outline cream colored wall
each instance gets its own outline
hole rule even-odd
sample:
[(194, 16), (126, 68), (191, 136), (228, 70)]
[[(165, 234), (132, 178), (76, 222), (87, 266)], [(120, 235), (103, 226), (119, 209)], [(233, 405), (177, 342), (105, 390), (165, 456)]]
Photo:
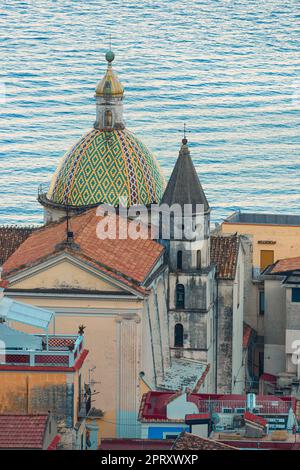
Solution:
[[(221, 228), (222, 233), (236, 233), (253, 236), (253, 266), (260, 266), (260, 250), (274, 250), (274, 260), (298, 256), (300, 255), (300, 227), (294, 226), (290, 226), (251, 224), (230, 224), (223, 221)], [(275, 241), (277, 244), (259, 244), (258, 241)]]
[(241, 243), (240, 245), (237, 264), (236, 275), (233, 285), (233, 313), (232, 336), (232, 394), (245, 394), (245, 369), (244, 365), (245, 359), (243, 355), (243, 332), (244, 310), (244, 287), (245, 277), (244, 269), (245, 265), (243, 249)]
[(116, 384), (116, 327), (115, 316), (105, 317), (90, 315), (88, 313), (80, 315), (68, 315), (58, 314), (56, 317), (56, 334), (72, 334), (81, 322), (86, 326), (84, 340), (85, 338), (85, 348), (90, 351), (85, 361), (85, 368), (82, 374), (82, 384), (88, 381), (88, 374), (89, 370), (96, 366), (93, 372), (91, 372), (91, 378), (97, 383), (90, 388), (98, 393), (92, 397), (93, 401), (92, 406), (99, 408), (105, 413), (104, 420), (101, 427), (101, 435), (106, 438), (115, 434), (115, 413), (116, 401), (114, 392)]
[[(36, 274), (17, 282), (18, 288), (22, 289), (39, 288), (69, 288), (106, 291), (111, 292), (116, 292), (122, 290), (116, 286), (81, 268), (74, 264), (68, 260), (60, 260), (58, 263), (48, 267), (47, 270), (43, 270), (40, 276)], [(13, 282), (10, 286), (14, 286)]]
[[(85, 324), (85, 348), (89, 350), (82, 373), (82, 384), (88, 381), (88, 370), (96, 367), (91, 373), (91, 377), (96, 383), (92, 388), (96, 393), (93, 397), (92, 407), (101, 409), (104, 413), (104, 417), (99, 421), (101, 437), (114, 437), (116, 433), (117, 412), (118, 400), (118, 381), (122, 372), (119, 367), (119, 347), (117, 333), (119, 320), (123, 318), (135, 320), (143, 310), (144, 300), (135, 298), (130, 292), (126, 292), (133, 300), (129, 298), (110, 298), (57, 295), (51, 296), (45, 294), (33, 295), (28, 292), (18, 296), (11, 294), (16, 300), (38, 306), (55, 310), (55, 324), (51, 324), (50, 333), (63, 334), (77, 334), (79, 324)], [(11, 286), (15, 289), (57, 288), (64, 283), (64, 287), (75, 287), (83, 289), (96, 289), (113, 294), (122, 289), (101, 278), (82, 269), (67, 260), (19, 280), (15, 279)], [(133, 390), (121, 390), (120, 393), (135, 394), (141, 396), (136, 386)], [(134, 365), (137, 377), (141, 366), (139, 357)], [(24, 327), (25, 330), (33, 332), (32, 328)], [(79, 399), (76, 390), (76, 401)], [(78, 379), (76, 375), (76, 384)]]

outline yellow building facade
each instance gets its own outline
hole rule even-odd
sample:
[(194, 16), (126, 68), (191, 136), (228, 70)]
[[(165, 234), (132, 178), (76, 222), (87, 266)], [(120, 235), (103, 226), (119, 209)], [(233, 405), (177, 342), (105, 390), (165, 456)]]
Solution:
[(260, 274), (266, 267), (281, 259), (292, 258), (300, 255), (300, 216), (295, 215), (252, 213), (248, 213), (236, 212), (223, 221), (219, 228), (220, 232), (226, 234), (237, 233), (241, 235), (245, 235), (250, 241), (247, 258), (247, 266), (248, 266), (245, 295), (245, 321), (257, 332), (257, 345), (254, 360), (256, 367), (256, 381), (263, 372), (265, 363), (264, 350), (265, 320), (264, 314), (265, 312), (265, 286)]

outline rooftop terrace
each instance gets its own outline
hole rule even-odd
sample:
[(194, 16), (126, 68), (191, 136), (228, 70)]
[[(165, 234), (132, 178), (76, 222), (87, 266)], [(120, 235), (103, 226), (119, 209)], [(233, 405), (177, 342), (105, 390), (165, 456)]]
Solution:
[[(60, 367), (69, 368), (74, 367), (76, 362), (84, 351), (84, 338), (80, 335), (48, 335), (48, 347), (47, 344), (47, 335), (36, 335), (22, 334), (22, 339), (16, 347), (16, 342), (14, 345), (6, 344), (0, 329), (0, 338), (4, 344), (0, 350), (0, 369), (10, 366), (26, 367)], [(23, 336), (29, 337), (28, 346), (24, 340)]]
[[(187, 399), (190, 402), (195, 403), (200, 413), (209, 413), (207, 412), (222, 413), (225, 407), (227, 412), (232, 414), (238, 410), (242, 413), (247, 410), (247, 399), (246, 395), (230, 395), (212, 394), (190, 393)], [(139, 417), (143, 421), (153, 420), (158, 421), (167, 421), (167, 406), (170, 401), (176, 397), (176, 392), (151, 391), (144, 395), (142, 400)], [(295, 412), (296, 406), (296, 400), (291, 397), (280, 397), (269, 395), (256, 395), (256, 414), (287, 414), (291, 407)]]
[(244, 213), (239, 211), (234, 213), (224, 220), (224, 223), (237, 224), (235, 223), (242, 224), (250, 224), (273, 225), (299, 226), (300, 226), (300, 215), (271, 214), (261, 213)]

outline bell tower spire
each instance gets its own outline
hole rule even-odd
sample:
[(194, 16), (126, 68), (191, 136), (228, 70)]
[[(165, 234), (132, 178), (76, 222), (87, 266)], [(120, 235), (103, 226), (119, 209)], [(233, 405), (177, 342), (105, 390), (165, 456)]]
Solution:
[(101, 130), (110, 131), (114, 129), (124, 129), (125, 126), (123, 120), (123, 101), (124, 89), (116, 74), (114, 72), (112, 68), (112, 63), (115, 57), (110, 45), (110, 49), (106, 53), (105, 57), (107, 62), (107, 70), (104, 76), (97, 86), (95, 95), (96, 101), (96, 121), (94, 125), (95, 128)]

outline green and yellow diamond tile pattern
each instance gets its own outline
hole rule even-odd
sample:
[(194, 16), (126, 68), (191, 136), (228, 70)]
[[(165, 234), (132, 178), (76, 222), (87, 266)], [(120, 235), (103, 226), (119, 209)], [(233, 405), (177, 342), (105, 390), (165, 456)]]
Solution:
[(82, 137), (74, 147), (64, 155), (52, 179), (47, 196), (48, 200), (57, 204), (77, 206), (87, 206), (105, 203), (118, 207), (120, 199), (124, 200), (126, 198), (128, 206), (139, 204), (147, 205), (160, 202), (165, 188), (165, 181), (158, 163), (155, 158), (149, 151), (132, 133), (125, 129), (121, 130), (103, 131), (94, 129)]

